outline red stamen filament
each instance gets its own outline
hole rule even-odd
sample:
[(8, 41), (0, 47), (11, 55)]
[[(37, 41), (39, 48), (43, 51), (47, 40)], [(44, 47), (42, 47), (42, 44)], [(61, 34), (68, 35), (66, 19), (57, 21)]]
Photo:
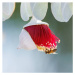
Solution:
[(39, 24), (41, 25), (32, 25), (24, 28), (30, 35), (34, 42), (37, 46), (42, 46), (46, 47), (50, 49), (55, 49), (57, 46), (57, 42), (61, 41), (60, 40), (59, 38), (55, 36), (53, 32), (50, 30), (48, 26), (44, 24)]

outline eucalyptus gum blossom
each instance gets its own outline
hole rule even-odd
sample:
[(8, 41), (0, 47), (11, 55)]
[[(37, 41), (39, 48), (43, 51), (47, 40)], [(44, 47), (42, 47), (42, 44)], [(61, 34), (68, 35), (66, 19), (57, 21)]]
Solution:
[[(39, 51), (44, 51), (46, 54), (50, 54), (56, 52), (57, 49), (57, 41), (59, 43), (60, 42), (60, 39), (54, 35), (54, 33), (50, 30), (50, 28), (48, 27), (48, 23), (45, 23), (45, 22), (39, 21), (37, 22), (37, 20), (34, 18), (30, 21), (31, 22), (25, 25), (23, 28), (24, 31), (26, 31), (28, 34), (29, 35), (30, 39), (28, 38), (27, 39), (24, 39), (24, 37), (21, 36), (24, 36), (23, 34), (21, 35), (20, 37), (22, 37), (20, 40), (21, 41), (22, 40), (22, 42), (28, 43), (29, 41), (31, 39), (34, 42), (35, 46), (33, 46), (33, 44), (31, 44), (31, 42), (29, 43), (29, 45), (31, 44), (31, 46), (33, 46), (33, 50), (36, 45), (36, 47)], [(29, 47), (30, 48), (30, 46), (26, 45), (23, 44), (23, 46), (21, 46), (21, 48), (23, 47), (23, 49), (25, 49), (25, 47)], [(25, 37), (27, 37), (27, 35), (25, 34)], [(28, 40), (27, 42), (25, 42), (25, 40)], [(24, 41), (23, 40), (24, 39)], [(22, 45), (22, 43), (21, 44)], [(28, 40), (29, 39), (29, 40)], [(23, 47), (24, 46), (24, 47)], [(26, 48), (27, 49), (27, 48)], [(31, 50), (32, 50), (32, 49)]]

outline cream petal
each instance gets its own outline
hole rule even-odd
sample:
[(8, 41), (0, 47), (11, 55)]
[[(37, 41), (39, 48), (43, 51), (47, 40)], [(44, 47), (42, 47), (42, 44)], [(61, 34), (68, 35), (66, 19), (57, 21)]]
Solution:
[(32, 25), (36, 25), (45, 24), (49, 26), (49, 24), (45, 22), (43, 22), (39, 20), (38, 20), (33, 16), (30, 22), (23, 26), (25, 27), (22, 28)]
[(28, 18), (32, 16), (31, 6), (30, 8), (30, 3), (21, 3), (20, 10), (21, 17), (24, 21), (28, 21), (30, 19)]
[(71, 8), (72, 4), (71, 6), (70, 3), (61, 3), (61, 9), (64, 20), (64, 22), (68, 22), (72, 15), (72, 9), (71, 11), (72, 6)]
[(72, 15), (72, 11), (71, 8), (72, 8), (70, 3), (51, 3), (51, 7), (52, 13), (56, 20), (62, 22), (68, 22)]
[(62, 14), (61, 7), (61, 3), (51, 3), (51, 10), (54, 17), (57, 21), (64, 22), (64, 20)]
[(36, 46), (29, 34), (26, 30), (22, 29), (22, 30), (19, 37), (19, 44), (18, 49), (22, 49), (31, 50), (36, 49)]
[(13, 2), (4, 2), (2, 5), (3, 10), (2, 11), (2, 16), (3, 14), (2, 20), (4, 21), (10, 18), (12, 15), (14, 11), (15, 7), (15, 3)]
[(37, 19), (42, 20), (45, 18), (47, 12), (48, 6), (48, 2), (43, 2), (37, 3), (39, 2), (35, 3), (37, 2), (33, 3), (30, 3), (33, 14)]

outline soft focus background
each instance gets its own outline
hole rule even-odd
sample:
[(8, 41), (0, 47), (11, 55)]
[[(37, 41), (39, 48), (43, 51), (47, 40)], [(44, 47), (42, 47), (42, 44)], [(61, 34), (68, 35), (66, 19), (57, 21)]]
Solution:
[(3, 40), (2, 59), (3, 59), (2, 64), (3, 67), (2, 68), (3, 72), (8, 73), (8, 72), (13, 73), (13, 72), (24, 73), (63, 73), (67, 72), (69, 73), (73, 72), (73, 47), (72, 49), (73, 45), (72, 43), (73, 36), (72, 38), (73, 34), (72, 36), (73, 30), (72, 31), (73, 27), (73, 16), (67, 23), (63, 22), (58, 22), (53, 16), (51, 12), (51, 6), (49, 5), (51, 5), (49, 2), (47, 14), (43, 21), (47, 22), (51, 26), (49, 26), (50, 28), (58, 38), (60, 38), (61, 41), (59, 45), (58, 43), (57, 53), (59, 53), (55, 55), (51, 54), (46, 54), (43, 52), (38, 51), (37, 49), (35, 50), (29, 51), (21, 49), (19, 51), (17, 48), (19, 41), (19, 35), (23, 27), (26, 23), (27, 23), (29, 22), (25, 22), (21, 19), (20, 12), (20, 3), (16, 3), (16, 7), (14, 12), (10, 19), (7, 20), (3, 22)]

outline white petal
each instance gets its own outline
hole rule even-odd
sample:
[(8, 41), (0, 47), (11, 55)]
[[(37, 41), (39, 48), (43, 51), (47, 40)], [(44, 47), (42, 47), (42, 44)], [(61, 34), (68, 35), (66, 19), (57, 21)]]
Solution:
[(10, 18), (12, 15), (14, 11), (15, 7), (15, 3), (13, 1), (12, 3), (10, 2), (6, 3), (8, 2), (4, 3), (3, 3), (2, 7), (3, 9), (2, 13), (3, 17), (2, 20), (4, 21)]
[(28, 21), (30, 19), (28, 18), (32, 16), (31, 6), (30, 8), (30, 3), (21, 3), (20, 11), (21, 17), (24, 21)]
[(64, 22), (64, 20), (62, 14), (61, 7), (61, 3), (51, 3), (51, 10), (53, 15), (57, 21)]
[(36, 3), (30, 3), (33, 14), (37, 19), (42, 20), (45, 18), (47, 11), (48, 7), (48, 3), (47, 2), (43, 3), (43, 2), (38, 3), (34, 2)]
[(36, 49), (36, 46), (32, 39), (26, 30), (22, 29), (22, 30), (19, 37), (19, 44), (18, 49), (22, 49), (31, 50)]
[(49, 24), (45, 22), (43, 22), (39, 20), (38, 20), (34, 17), (32, 17), (31, 21), (25, 25), (24, 26), (23, 28), (31, 25), (36, 25), (45, 24), (49, 26)]
[(72, 15), (72, 11), (69, 5), (71, 3), (61, 3), (61, 9), (64, 20), (64, 22), (68, 22)]
[(51, 6), (52, 13), (56, 20), (62, 22), (68, 22), (72, 15), (72, 11), (69, 4), (71, 3), (52, 3)]

